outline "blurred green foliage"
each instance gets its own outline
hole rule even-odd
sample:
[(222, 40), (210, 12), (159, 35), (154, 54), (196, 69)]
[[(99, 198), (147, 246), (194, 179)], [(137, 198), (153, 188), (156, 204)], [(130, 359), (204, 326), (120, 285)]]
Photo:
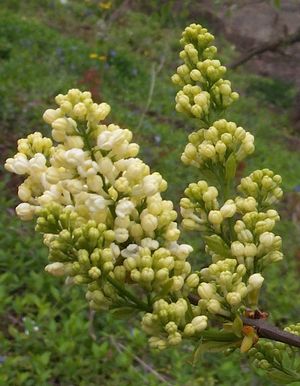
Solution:
[[(132, 129), (136, 140), (141, 146), (142, 157), (169, 181), (167, 196), (177, 203), (185, 185), (199, 177), (180, 163), (180, 157), (188, 133), (195, 129), (192, 121), (185, 121), (174, 112), (175, 91), (169, 79), (178, 63), (177, 54), (181, 29), (191, 21), (187, 11), (190, 1), (183, 2), (174, 14), (175, 1), (164, 1), (162, 8), (155, 0), (148, 3), (139, 1), (129, 10), (120, 8), (123, 2), (38, 0), (2, 0), (0, 14), (0, 135), (1, 165), (7, 156), (13, 153), (16, 139), (34, 129), (45, 132), (49, 130), (41, 119), (42, 112), (53, 104), (53, 97), (72, 88), (91, 89), (98, 100), (105, 100), (112, 105), (111, 121)], [(248, 366), (246, 357), (207, 354), (194, 369), (191, 364), (191, 348), (187, 346), (159, 353), (153, 352), (147, 347), (147, 337), (140, 331), (138, 320), (118, 320), (114, 314), (91, 314), (81, 291), (43, 273), (43, 268), (47, 261), (47, 253), (39, 236), (15, 218), (13, 210), (16, 203), (15, 180), (6, 176), (1, 183), (0, 214), (0, 385), (17, 386), (70, 385), (157, 385), (161, 384), (195, 386), (208, 385), (271, 385), (270, 381), (260, 378)], [(283, 176), (285, 190), (290, 191), (300, 184), (299, 154), (287, 148), (285, 136), (290, 130), (288, 111), (295, 90), (275, 80), (247, 74), (242, 70), (229, 75), (243, 98), (229, 112), (229, 117), (255, 134), (257, 151), (247, 164), (244, 173), (257, 168), (270, 167)], [(285, 240), (286, 259), (267, 274), (263, 308), (271, 312), (273, 320), (282, 325), (299, 319), (300, 300), (297, 296), (300, 288), (295, 257), (300, 247), (298, 226), (290, 220), (289, 212), (285, 214), (280, 231)], [(193, 265), (200, 268), (207, 263), (200, 241), (184, 234), (185, 240), (195, 246)], [(227, 61), (234, 55), (234, 50), (223, 39), (220, 52)], [(155, 71), (155, 84), (153, 96), (146, 111), (152, 71)], [(143, 124), (137, 129), (142, 114), (144, 114)]]

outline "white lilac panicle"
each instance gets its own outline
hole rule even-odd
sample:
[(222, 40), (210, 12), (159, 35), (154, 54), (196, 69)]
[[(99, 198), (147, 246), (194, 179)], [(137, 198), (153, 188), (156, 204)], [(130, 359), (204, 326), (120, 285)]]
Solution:
[[(191, 246), (177, 244), (180, 233), (176, 222), (177, 214), (171, 201), (163, 200), (160, 193), (167, 189), (167, 183), (158, 172), (151, 173), (150, 168), (137, 157), (139, 146), (132, 142), (132, 132), (113, 124), (106, 125), (102, 122), (108, 115), (110, 108), (106, 103), (97, 104), (92, 101), (90, 93), (72, 89), (67, 94), (55, 97), (59, 108), (46, 110), (44, 120), (52, 126), (52, 139), (45, 138), (38, 132), (18, 141), (18, 154), (7, 160), (5, 166), (8, 171), (26, 176), (19, 188), (19, 197), (23, 202), (15, 209), (19, 217), (26, 221), (37, 217), (36, 229), (44, 234), (44, 241), (49, 249), (49, 263), (44, 270), (55, 276), (67, 275), (75, 284), (87, 284), (87, 300), (93, 309), (108, 308), (126, 300), (143, 310), (149, 309), (147, 293), (154, 297), (163, 292), (164, 296), (181, 297), (187, 295), (189, 288), (197, 286), (199, 278), (191, 276), (191, 266), (186, 260), (192, 250)], [(206, 323), (192, 322), (191, 316), (185, 320), (196, 325), (195, 331), (205, 328)], [(168, 344), (174, 344), (179, 340), (172, 334)], [(133, 287), (133, 295), (128, 295), (128, 287)]]

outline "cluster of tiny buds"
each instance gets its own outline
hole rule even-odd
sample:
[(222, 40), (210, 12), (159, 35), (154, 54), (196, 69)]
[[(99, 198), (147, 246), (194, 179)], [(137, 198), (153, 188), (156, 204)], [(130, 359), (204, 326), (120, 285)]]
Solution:
[(268, 264), (282, 260), (283, 256), (281, 251), (282, 243), (281, 237), (276, 235), (272, 231), (276, 222), (279, 218), (278, 213), (274, 210), (270, 209), (266, 212), (249, 212), (244, 215), (241, 220), (237, 220), (234, 226), (234, 230), (237, 236), (237, 240), (231, 243), (231, 253), (239, 262), (245, 264), (248, 270), (252, 273), (254, 269), (262, 269)]
[(180, 53), (180, 58), (185, 62), (177, 68), (177, 72), (172, 77), (173, 83), (183, 87), (177, 94), (176, 99), (176, 110), (189, 116), (198, 118), (206, 122), (209, 116), (210, 110), (226, 108), (239, 97), (238, 93), (232, 91), (230, 81), (222, 79), (226, 71), (226, 67), (221, 64), (220, 61), (214, 58), (217, 51), (216, 47), (210, 45), (214, 38), (207, 30), (200, 25), (192, 24), (183, 31), (181, 42), (183, 49)]
[(197, 290), (200, 298), (198, 305), (202, 313), (207, 312), (211, 314), (216, 314), (228, 317), (233, 313), (237, 311), (242, 304), (248, 304), (252, 306), (258, 299), (259, 292), (264, 279), (260, 273), (252, 274), (248, 279), (247, 284), (242, 280), (247, 271), (245, 265), (236, 263), (238, 262), (234, 259), (225, 259), (212, 264), (200, 271), (202, 281), (199, 285)]
[(257, 170), (249, 175), (249, 176), (241, 179), (241, 183), (238, 187), (238, 190), (246, 196), (250, 196), (258, 200), (259, 200), (261, 207), (268, 206), (272, 205), (277, 202), (282, 198), (283, 192), (280, 186), (282, 179), (280, 175), (277, 175), (272, 171), (268, 169), (264, 169), (260, 170)]
[(236, 212), (236, 205), (234, 201), (230, 199), (224, 202), (221, 208), (217, 199), (219, 193), (216, 187), (212, 186), (208, 186), (207, 181), (202, 180), (197, 183), (191, 183), (184, 192), (187, 197), (181, 199), (180, 203), (181, 213), (183, 219), (182, 224), (184, 228), (188, 230), (211, 231), (219, 233), (221, 225), (225, 219), (233, 217)]
[(216, 121), (207, 129), (202, 129), (189, 135), (189, 142), (185, 148), (181, 158), (183, 163), (200, 168), (206, 167), (210, 168), (212, 164), (218, 164), (225, 165), (226, 162), (231, 154), (234, 154), (237, 161), (240, 161), (248, 155), (253, 153), (254, 149), (254, 137), (250, 133), (245, 131), (242, 127), (238, 127), (234, 122), (229, 122), (224, 119)]
[[(176, 302), (169, 303), (161, 298), (153, 304), (153, 312), (145, 314), (142, 320), (142, 326), (145, 331), (152, 336), (149, 341), (151, 347), (161, 349), (180, 343), (183, 336), (190, 337), (195, 336), (203, 331), (207, 326), (207, 316), (197, 314), (198, 307), (194, 307), (194, 312), (189, 310), (188, 304), (186, 300), (180, 297)], [(160, 333), (164, 330), (164, 334)]]

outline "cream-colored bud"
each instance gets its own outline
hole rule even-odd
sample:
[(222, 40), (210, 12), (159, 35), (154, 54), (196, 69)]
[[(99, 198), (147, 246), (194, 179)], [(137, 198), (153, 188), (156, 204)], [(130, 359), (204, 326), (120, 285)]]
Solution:
[(184, 284), (184, 280), (183, 277), (179, 276), (173, 276), (173, 281), (172, 290), (175, 291), (180, 291), (182, 288)]
[(128, 229), (130, 225), (130, 220), (129, 216), (125, 216), (127, 217), (116, 217), (114, 223), (115, 228), (124, 228)]
[(134, 206), (133, 202), (128, 199), (124, 198), (119, 201), (116, 207), (116, 211), (115, 209), (117, 216), (118, 216), (122, 218), (128, 215), (130, 215), (134, 208)]
[(200, 332), (207, 328), (207, 323), (208, 319), (207, 316), (201, 315), (202, 316), (197, 316), (192, 319), (191, 323), (195, 329), (196, 332)]
[(223, 218), (229, 218), (233, 216), (236, 212), (236, 206), (232, 199), (225, 202), (225, 203), (220, 209), (221, 215), (222, 213)]
[(82, 149), (84, 148), (84, 142), (82, 138), (82, 137), (75, 135), (68, 135), (64, 137), (64, 143), (66, 148), (69, 149), (75, 148)]
[(207, 304), (207, 308), (210, 313), (216, 314), (220, 313), (220, 312), (222, 309), (221, 305), (219, 301), (215, 299), (210, 299)]
[(169, 345), (173, 346), (179, 344), (182, 340), (181, 334), (178, 332), (177, 332), (173, 334), (168, 336), (167, 340)]
[(134, 270), (137, 266), (137, 260), (133, 257), (128, 257), (125, 261), (124, 259), (124, 263), (123, 263), (125, 268), (129, 271), (130, 271)]
[(118, 243), (122, 243), (128, 240), (129, 234), (127, 229), (123, 228), (116, 228), (118, 229), (114, 229), (115, 235), (115, 239)]
[(196, 288), (199, 284), (200, 279), (199, 278), (198, 274), (194, 273), (190, 275), (189, 275), (186, 280), (186, 285), (187, 283), (188, 287), (192, 288)]
[(165, 327), (165, 331), (170, 335), (176, 333), (178, 329), (178, 327), (175, 322), (172, 321), (168, 323), (167, 324)]
[(95, 280), (99, 278), (101, 276), (101, 272), (99, 268), (97, 267), (92, 267), (88, 272), (88, 273), (91, 278)]
[(55, 109), (48, 109), (44, 112), (43, 117), (44, 121), (49, 124), (50, 124), (61, 116), (61, 110), (59, 109), (53, 110)]
[(217, 141), (216, 146), (215, 144), (215, 149), (218, 154), (220, 155), (224, 155), (226, 152), (227, 148), (225, 144), (221, 141)]
[(216, 210), (213, 210), (209, 212), (208, 218), (209, 222), (213, 224), (214, 225), (220, 225), (222, 223), (223, 219), (223, 217), (221, 212)]
[(25, 201), (29, 201), (32, 197), (32, 194), (30, 189), (24, 183), (20, 185), (18, 189), (18, 195), (21, 200), (27, 202)]
[(166, 240), (171, 241), (177, 241), (180, 235), (180, 233), (179, 229), (169, 229), (165, 234), (165, 236), (164, 234)]
[(255, 290), (260, 289), (262, 285), (264, 280), (263, 276), (259, 273), (254, 273), (256, 274), (251, 275), (248, 280), (248, 284), (249, 290)]
[(184, 335), (189, 336), (193, 336), (195, 334), (196, 330), (195, 326), (191, 323), (189, 323), (185, 325), (184, 330)]
[(133, 238), (138, 239), (142, 237), (144, 233), (143, 229), (141, 225), (137, 223), (133, 223), (130, 227), (129, 229), (130, 233)]
[(250, 244), (246, 244), (244, 250), (244, 255), (247, 257), (252, 257), (256, 256), (257, 252), (257, 248), (255, 244), (253, 243), (248, 243)]
[(260, 243), (266, 248), (270, 248), (273, 245), (275, 236), (273, 233), (269, 232), (265, 232), (261, 234), (259, 238)]
[(214, 146), (209, 144), (204, 145), (200, 144), (198, 148), (200, 154), (204, 157), (208, 158), (212, 158), (214, 157), (216, 153), (215, 148)]
[(34, 216), (36, 207), (27, 203), (20, 203), (16, 208), (16, 212), (18, 216), (21, 220), (26, 221), (32, 220)]
[(94, 175), (96, 174), (87, 176), (86, 182), (89, 190), (96, 193), (101, 193), (102, 191), (103, 182), (102, 178), (98, 175)]
[(46, 264), (45, 271), (54, 276), (61, 276), (65, 275), (65, 264), (64, 264), (60, 262), (56, 262), (52, 263), (47, 265)]
[(141, 280), (146, 283), (149, 282), (153, 281), (155, 274), (152, 268), (150, 268), (144, 267), (141, 273)]
[(190, 76), (192, 80), (196, 81), (200, 81), (204, 78), (203, 77), (200, 71), (196, 69), (194, 69), (190, 72)]
[(245, 248), (243, 244), (242, 243), (238, 241), (234, 241), (231, 245), (231, 254), (232, 252), (233, 256), (238, 257), (244, 256), (245, 252)]
[(176, 248), (176, 256), (181, 259), (185, 259), (193, 250), (192, 246), (191, 246), (187, 244), (182, 244), (180, 245), (179, 246), (177, 250)]
[(59, 118), (55, 120), (54, 120), (51, 125), (53, 129), (59, 132), (63, 132), (65, 134), (70, 133), (72, 130), (72, 126), (68, 119), (66, 118)]
[(239, 292), (230, 292), (226, 295), (226, 299), (228, 303), (232, 306), (236, 306), (240, 304), (242, 299), (241, 300), (241, 296)]
[(218, 194), (218, 190), (213, 186), (209, 186), (207, 190), (203, 195), (203, 199), (205, 202), (209, 202), (212, 201), (217, 198)]
[(166, 268), (162, 268), (158, 270), (155, 275), (155, 278), (159, 281), (163, 282), (169, 278), (169, 270)]
[(75, 106), (73, 108), (73, 112), (77, 119), (82, 120), (85, 118), (87, 112), (87, 108), (86, 108), (85, 104), (80, 102), (80, 103), (75, 104)]
[(141, 220), (141, 225), (144, 231), (148, 233), (150, 233), (154, 231), (157, 227), (158, 223), (158, 221), (156, 217), (150, 214), (146, 214)]
[(199, 296), (203, 299), (211, 299), (214, 295), (216, 291), (214, 285), (210, 283), (206, 283), (202, 282), (198, 287), (198, 292)]

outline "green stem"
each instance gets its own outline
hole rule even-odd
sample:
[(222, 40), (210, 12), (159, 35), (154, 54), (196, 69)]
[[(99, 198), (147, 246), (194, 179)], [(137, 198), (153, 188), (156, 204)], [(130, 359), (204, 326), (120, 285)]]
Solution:
[(117, 290), (119, 292), (120, 296), (124, 297), (124, 296), (132, 301), (139, 309), (147, 312), (151, 311), (151, 307), (141, 301), (123, 286), (110, 276), (109, 275), (106, 277), (108, 282), (114, 286)]

